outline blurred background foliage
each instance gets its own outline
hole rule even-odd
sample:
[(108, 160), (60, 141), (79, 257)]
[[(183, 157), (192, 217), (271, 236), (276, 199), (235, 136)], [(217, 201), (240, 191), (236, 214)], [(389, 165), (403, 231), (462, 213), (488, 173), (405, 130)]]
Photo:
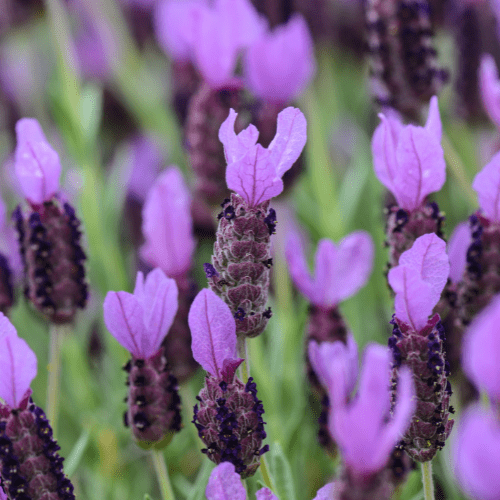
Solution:
[[(62, 349), (62, 371), (58, 439), (78, 500), (117, 500), (160, 499), (160, 494), (148, 454), (136, 446), (123, 422), (126, 373), (120, 369), (129, 356), (105, 330), (102, 315), (102, 302), (107, 290), (131, 290), (136, 270), (127, 219), (124, 215), (127, 169), (126, 161), (110, 161), (125, 135), (128, 122), (157, 138), (168, 153), (168, 164), (175, 163), (190, 177), (179, 126), (170, 104), (170, 63), (151, 39), (139, 49), (119, 5), (112, 0), (81, 0), (103, 22), (116, 45), (106, 79), (83, 79), (75, 64), (72, 19), (63, 0), (48, 0), (30, 20), (1, 34), (2, 58), (9, 57), (28, 68), (26, 89), (16, 89), (16, 116), (34, 116), (41, 122), (49, 140), (61, 155), (65, 178), (62, 185), (72, 191), (85, 232), (91, 300), (86, 310), (78, 314), (73, 333), (65, 337)], [(368, 342), (386, 343), (390, 331), (391, 301), (384, 274), (386, 259), (383, 212), (384, 190), (373, 173), (370, 138), (378, 119), (367, 88), (367, 68), (358, 54), (324, 40), (316, 45), (317, 70), (315, 79), (297, 103), (308, 119), (308, 140), (305, 153), (306, 169), (296, 184), (276, 205), (290, 204), (314, 243), (324, 236), (337, 241), (353, 230), (366, 229), (375, 240), (376, 256), (372, 278), (360, 292), (340, 306), (361, 349)], [(304, 331), (308, 304), (293, 288), (281, 253), (275, 256), (271, 305), (275, 314), (263, 335), (249, 341), (251, 371), (264, 404), (270, 452), (267, 459), (282, 500), (308, 499), (334, 475), (338, 459), (332, 460), (321, 449), (316, 438), (319, 407), (310, 395), (304, 369)], [(470, 127), (455, 114), (453, 88), (447, 85), (439, 100), (446, 141), (448, 167), (446, 185), (434, 198), (446, 215), (445, 235), (478, 207), (470, 185), (482, 162), (478, 145), (484, 140), (485, 127)], [(202, 499), (212, 464), (199, 451), (202, 445), (191, 422), (194, 398), (202, 386), (203, 373), (199, 373), (181, 388), (184, 428), (164, 451), (177, 499)], [(20, 290), (10, 319), (38, 356), (40, 370), (32, 385), (35, 401), (43, 407), (47, 383), (48, 325), (30, 309)], [(11, 157), (15, 144), (7, 115), (0, 130), (0, 156), (4, 164), (1, 193), (11, 210), (19, 201), (8, 180)], [(438, 486), (449, 499), (462, 499), (451, 478), (448, 443), (434, 464)], [(413, 472), (397, 497), (402, 500), (417, 500), (423, 497), (419, 470)], [(201, 264), (210, 260), (211, 244), (201, 242), (196, 255), (195, 276), (201, 288), (207, 285)], [(442, 63), (454, 71), (451, 35), (443, 31), (438, 40)], [(274, 239), (283, 242), (285, 225), (278, 210), (278, 229)], [(248, 481), (249, 493), (255, 492), (261, 480), (260, 471)], [(122, 113), (117, 119), (110, 103)]]

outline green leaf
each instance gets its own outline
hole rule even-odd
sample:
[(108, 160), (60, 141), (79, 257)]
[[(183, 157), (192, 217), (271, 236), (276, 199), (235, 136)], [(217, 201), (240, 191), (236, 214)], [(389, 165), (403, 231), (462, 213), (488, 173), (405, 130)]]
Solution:
[(144, 495), (144, 499), (142, 500), (152, 500), (152, 497), (148, 494), (147, 493)]
[(94, 144), (97, 138), (98, 133), (102, 116), (102, 110), (103, 92), (101, 88), (94, 84), (89, 83), (84, 86), (82, 90), (80, 99), (81, 113), (81, 123), (86, 140), (89, 145)]
[(272, 482), (276, 489), (276, 493), (280, 500), (296, 500), (296, 496), (292, 473), (289, 461), (285, 455), (281, 446), (278, 442), (275, 442), (271, 448), (270, 473)]
[(204, 460), (194, 483), (190, 494), (187, 500), (205, 500), (205, 492), (206, 486), (208, 482), (209, 477), (212, 471), (215, 466), (212, 462), (208, 460)]
[(86, 429), (84, 429), (81, 434), (74, 446), (69, 455), (65, 461), (65, 465), (64, 469), (67, 476), (70, 477), (74, 474), (81, 460), (89, 442), (90, 432)]

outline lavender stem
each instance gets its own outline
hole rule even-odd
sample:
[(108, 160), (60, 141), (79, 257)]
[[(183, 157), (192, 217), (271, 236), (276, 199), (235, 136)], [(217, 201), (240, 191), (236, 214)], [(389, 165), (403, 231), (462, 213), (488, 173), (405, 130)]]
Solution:
[(60, 358), (62, 342), (63, 338), (66, 333), (66, 329), (65, 325), (57, 325), (51, 323), (49, 328), (50, 330), (50, 344), (49, 353), (48, 376), (47, 399), (46, 407), (47, 409), (47, 418), (51, 424), (54, 436), (56, 436), (57, 424), (58, 404), (60, 388), (60, 382), (61, 360)]
[(424, 500), (434, 500), (434, 486), (432, 476), (432, 461), (428, 461), (426, 462), (422, 462), (422, 478), (424, 490)]
[(165, 460), (163, 452), (158, 450), (152, 449), (151, 454), (152, 459), (155, 470), (162, 494), (162, 500), (175, 500), (175, 498), (170, 481), (168, 471)]

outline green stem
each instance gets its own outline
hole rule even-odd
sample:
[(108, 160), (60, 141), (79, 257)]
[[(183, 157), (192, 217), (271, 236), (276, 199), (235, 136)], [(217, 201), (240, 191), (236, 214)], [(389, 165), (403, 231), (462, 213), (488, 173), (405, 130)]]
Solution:
[(170, 481), (168, 471), (165, 460), (164, 455), (162, 451), (151, 449), (151, 455), (152, 459), (162, 495), (162, 500), (175, 500), (175, 498)]
[(276, 488), (274, 488), (268, 472), (267, 463), (265, 456), (266, 455), (262, 455), (261, 457), (260, 470), (265, 484), (270, 490), (274, 492)]
[(63, 338), (66, 333), (63, 325), (50, 324), (50, 348), (49, 353), (48, 376), (47, 398), (46, 407), (47, 417), (52, 427), (54, 436), (56, 436), (57, 424), (57, 415), (60, 387), (61, 353), (61, 349)]
[(434, 500), (434, 486), (432, 476), (432, 465), (431, 461), (427, 461), (422, 463), (422, 478), (424, 490), (424, 500)]
[(238, 356), (245, 360), (240, 366), (239, 371), (240, 369), (240, 375), (243, 382), (246, 383), (248, 380), (250, 373), (250, 365), (249, 360), (246, 343), (246, 338), (243, 334), (237, 338)]

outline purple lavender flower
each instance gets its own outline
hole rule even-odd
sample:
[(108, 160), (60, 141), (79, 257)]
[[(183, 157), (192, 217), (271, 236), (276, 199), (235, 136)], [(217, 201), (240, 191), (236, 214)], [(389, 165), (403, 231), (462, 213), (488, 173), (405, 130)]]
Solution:
[(276, 103), (282, 107), (296, 99), (305, 88), (314, 74), (315, 66), (313, 42), (304, 18), (299, 14), (295, 14), (286, 24), (279, 26), (272, 31), (264, 33), (249, 47), (245, 54), (244, 65), (245, 78), (248, 88), (259, 98), (269, 103)]
[(162, 342), (174, 320), (177, 310), (177, 300), (178, 292), (175, 280), (166, 277), (160, 269), (154, 269), (147, 277), (145, 281), (142, 273), (138, 272), (134, 293), (121, 292), (108, 292), (103, 305), (105, 322), (108, 329), (118, 342), (131, 353), (132, 358), (124, 369), (129, 373), (127, 383), (130, 387), (128, 397), (128, 410), (125, 415), (125, 424), (132, 426), (133, 433), (139, 445), (146, 448), (153, 446), (157, 448), (166, 446), (181, 426), (180, 407), (180, 399), (177, 392), (177, 380), (171, 373), (161, 347)]
[(18, 234), (21, 254), (25, 270), (25, 294), (36, 308), (56, 324), (72, 321), (77, 309), (85, 307), (88, 295), (85, 277), (84, 261), (86, 257), (80, 243), (81, 233), (79, 228), (80, 222), (70, 204), (57, 194), (61, 169), (58, 155), (47, 142), (39, 124), (35, 119), (20, 119), (16, 126), (17, 140), (15, 169), (19, 182), (31, 209), (25, 215), (19, 205), (14, 212), (13, 216)]
[(43, 410), (35, 405), (31, 399), (30, 385), (36, 374), (37, 368), (36, 356), (24, 340), (19, 338), (15, 329), (6, 317), (0, 313), (0, 396), (6, 404), (0, 403), (0, 452), (1, 482), (7, 496), (3, 495), (0, 486), (0, 498), (12, 499), (47, 498), (54, 500), (74, 500), (73, 487), (70, 481), (64, 474), (62, 466), (63, 459), (57, 453), (59, 447), (52, 436), (52, 430)]
[(403, 440), (404, 449), (415, 460), (422, 462), (431, 460), (438, 450), (443, 447), (453, 425), (453, 420), (448, 420), (449, 410), (449, 401), (452, 391), (448, 379), (450, 372), (443, 348), (445, 333), (438, 314), (429, 319), (431, 313), (438, 302), (448, 277), (450, 268), (444, 242), (433, 233), (418, 237), (411, 249), (402, 254), (399, 265), (389, 271), (388, 280), (395, 293), (395, 316), (391, 322), (394, 326), (392, 336), (388, 342), (393, 354), (393, 381), (397, 382), (402, 365), (408, 365), (413, 370), (417, 391), (417, 410), (413, 418), (412, 423)]
[(481, 96), (483, 102), (483, 106), (493, 123), (500, 129), (500, 80), (494, 58), (488, 54), (482, 56), (479, 72), (479, 81)]
[(277, 134), (267, 150), (257, 143), (258, 130), (252, 125), (237, 135), (233, 129), (237, 114), (232, 110), (220, 129), (219, 136), (223, 145), (228, 164), (226, 175), (227, 186), (236, 192), (223, 202), (224, 211), (220, 214), (212, 264), (219, 276), (209, 278), (210, 287), (229, 305), (233, 315), (238, 314), (237, 333), (250, 337), (260, 335), (272, 314), (270, 308), (266, 309), (270, 269), (272, 262), (270, 254), (270, 236), (275, 230), (276, 212), (269, 208), (269, 200), (283, 191), (282, 174), (292, 166), (299, 155), (306, 141), (306, 121), (300, 110), (290, 107), (281, 112), (278, 118)]
[(372, 141), (372, 149), (375, 173), (381, 182), (395, 197), (396, 203), (388, 208), (386, 233), (387, 241), (390, 250), (389, 267), (397, 266), (400, 254), (409, 249), (417, 237), (433, 232), (441, 236), (441, 227), (444, 219), (436, 203), (426, 203), (427, 194), (440, 190), (445, 181), (445, 166), (444, 154), (441, 144), (441, 123), (438, 106), (437, 98), (433, 97), (430, 102), (428, 118), (425, 127), (410, 125), (405, 126), (393, 115), (379, 115), (382, 121), (375, 131)]
[(257, 388), (251, 376), (246, 384), (235, 378), (236, 369), (244, 360), (236, 357), (236, 324), (232, 313), (227, 305), (209, 289), (203, 289), (196, 297), (191, 307), (188, 319), (192, 336), (192, 349), (195, 360), (208, 372), (205, 381), (205, 385), (197, 397), (199, 404), (195, 405), (193, 422), (196, 426), (200, 437), (207, 447), (202, 450), (214, 463), (231, 462), (242, 478), (252, 476), (260, 465), (260, 456), (269, 449), (268, 445), (261, 447), (266, 435), (263, 418), (264, 409), (262, 403), (257, 397)]
[(500, 425), (497, 412), (493, 409), (486, 410), (477, 404), (466, 410), (461, 418), (453, 448), (454, 466), (454, 473), (464, 491), (472, 498), (476, 500), (497, 500), (500, 495), (500, 477), (498, 473), (500, 466)]

